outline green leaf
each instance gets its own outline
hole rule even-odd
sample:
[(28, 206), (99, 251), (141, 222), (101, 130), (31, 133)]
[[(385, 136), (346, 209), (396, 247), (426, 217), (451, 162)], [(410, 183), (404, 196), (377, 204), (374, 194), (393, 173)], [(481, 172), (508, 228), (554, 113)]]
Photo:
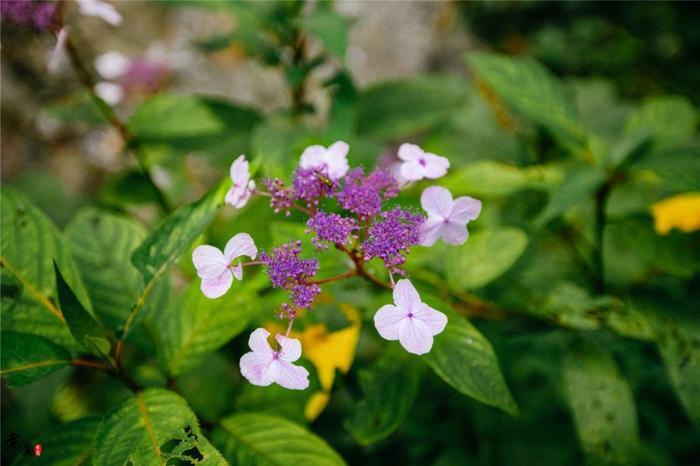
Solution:
[(639, 133), (651, 136), (656, 146), (660, 148), (669, 148), (681, 145), (688, 141), (695, 133), (698, 121), (698, 114), (690, 101), (683, 97), (677, 96), (670, 97), (659, 97), (647, 101), (638, 109), (629, 115), (626, 125), (626, 132), (631, 133)]
[(256, 283), (249, 278), (242, 283), (238, 282), (233, 284), (234, 289), (221, 298), (211, 299), (205, 297), (199, 288), (199, 280), (191, 285), (179, 296), (171, 301), (169, 305), (152, 318), (159, 323), (155, 328), (159, 359), (170, 375), (179, 375), (199, 365), (209, 353), (218, 349), (244, 330), (259, 308), (255, 293)]
[(654, 152), (647, 157), (632, 165), (631, 170), (643, 171), (646, 176), (651, 172), (651, 176), (659, 181), (662, 186), (676, 192), (700, 191), (700, 149), (696, 148), (678, 148), (674, 149)]
[(109, 357), (111, 345), (105, 337), (105, 333), (102, 327), (87, 311), (79, 301), (63, 277), (56, 263), (54, 261), (54, 268), (56, 279), (56, 284), (61, 311), (71, 332), (77, 341), (93, 354), (99, 357)]
[(345, 18), (322, 4), (319, 4), (319, 7), (309, 15), (302, 19), (302, 26), (309, 34), (318, 38), (328, 50), (342, 61), (344, 60), (347, 44), (347, 39), (350, 26), (349, 21)]
[(91, 464), (91, 456), (93, 452), (95, 434), (100, 421), (99, 417), (86, 417), (60, 426), (45, 434), (40, 435), (33, 443), (42, 445), (42, 453), (40, 458), (27, 455), (19, 455), (13, 465), (18, 466), (42, 464), (49, 464), (53, 466), (72, 466), (84, 464)]
[(689, 322), (684, 324), (672, 322), (668, 320), (660, 320), (655, 327), (657, 331), (657, 346), (669, 374), (673, 386), (691, 421), (700, 429), (700, 349), (700, 343), (698, 335), (700, 335), (700, 327), (697, 323), (693, 325)]
[(450, 248), (451, 252), (446, 259), (445, 272), (448, 284), (454, 289), (475, 289), (486, 285), (494, 280), (511, 268), (526, 249), (528, 242), (528, 237), (522, 230), (511, 227), (500, 227), (481, 230), (472, 235), (464, 245), (458, 247)]
[(308, 129), (287, 118), (273, 116), (257, 126), (253, 132), (251, 144), (251, 149), (255, 160), (260, 160), (265, 174), (272, 177), (286, 178), (292, 170), (292, 166), (296, 164), (300, 155), (306, 146), (313, 143)]
[(406, 358), (402, 361), (395, 357), (384, 357), (368, 369), (360, 373), (360, 381), (365, 398), (353, 409), (350, 418), (346, 421), (345, 426), (359, 443), (363, 445), (374, 443), (388, 436), (397, 429), (407, 416), (418, 394), (421, 372), (414, 364), (415, 360)]
[(70, 363), (70, 354), (62, 347), (40, 336), (9, 331), (2, 331), (0, 343), (2, 349), (0, 353), (1, 363), (0, 375), (5, 378), (8, 386), (13, 387), (23, 386), (43, 377), (65, 366)]
[(66, 280), (85, 308), (91, 310), (90, 302), (72, 258), (64, 244), (60, 234), (48, 218), (28, 200), (19, 194), (3, 187), (1, 193), (1, 214), (0, 261), (3, 269), (8, 272), (17, 285), (20, 292), (12, 296), (3, 296), (1, 325), (3, 330), (11, 330), (44, 336), (69, 349), (78, 348), (65, 323), (62, 315), (56, 304), (56, 285), (53, 268), (53, 259), (59, 264)]
[(562, 176), (561, 170), (555, 167), (544, 165), (525, 167), (520, 167), (510, 164), (487, 160), (480, 160), (461, 167), (444, 179), (444, 184), (455, 196), (466, 195), (491, 198), (496, 197), (504, 197), (527, 188), (544, 188), (560, 180)]
[(444, 76), (427, 76), (409, 80), (384, 82), (366, 89), (361, 94), (356, 118), (357, 130), (360, 135), (385, 139), (400, 139), (434, 127), (446, 120), (453, 111), (464, 105), (466, 94), (466, 84), (460, 79)]
[(150, 388), (129, 397), (104, 418), (97, 431), (93, 462), (104, 466), (129, 464), (146, 466), (151, 465), (179, 464), (179, 461), (194, 463), (201, 465), (223, 465), (228, 464), (202, 434), (196, 417), (182, 398), (174, 393), (163, 389)]
[(473, 325), (457, 314), (442, 307), (441, 311), (447, 313), (449, 321), (445, 330), (442, 334), (436, 336), (432, 350), (423, 357), (436, 374), (456, 390), (483, 403), (500, 409), (510, 414), (516, 415), (518, 410), (502, 375), (497, 358), (490, 343)]
[(572, 95), (562, 82), (537, 61), (526, 57), (513, 57), (481, 52), (472, 52), (467, 55), (467, 61), (479, 77), (484, 81), (511, 107), (517, 112), (550, 130), (566, 144), (582, 145), (585, 135), (577, 116)]
[(238, 466), (289, 466), (333, 466), (346, 464), (343, 460), (325, 441), (296, 424), (285, 419), (272, 416), (251, 413), (233, 415), (222, 420), (212, 435), (212, 440), (220, 449), (229, 462)]
[(79, 91), (51, 103), (44, 108), (44, 112), (49, 117), (64, 123), (74, 124), (77, 123), (84, 123), (92, 126), (105, 125), (109, 123), (104, 116), (95, 102), (87, 91)]
[[(234, 384), (240, 381), (237, 372), (231, 370), (231, 362), (222, 353), (208, 353), (202, 363), (192, 370), (177, 376), (176, 381), (178, 391), (188, 402), (199, 418), (211, 422), (215, 422), (226, 412), (232, 410), (231, 400), (239, 401), (241, 397), (240, 391), (234, 395)], [(216, 383), (210, 383), (214, 379)]]
[(563, 214), (572, 207), (585, 200), (592, 199), (595, 192), (602, 186), (606, 179), (606, 175), (604, 171), (598, 168), (589, 166), (584, 166), (570, 170), (568, 176), (559, 184), (555, 186), (550, 190), (549, 201), (546, 207), (534, 222), (539, 225), (544, 225), (553, 219)]
[(131, 311), (125, 324), (123, 339), (127, 336), (130, 329), (144, 315), (141, 311), (156, 281), (178, 260), (182, 253), (189, 249), (197, 238), (212, 221), (223, 201), (224, 189), (229, 185), (226, 180), (220, 184), (196, 202), (181, 207), (167, 217), (142, 243), (133, 253), (131, 257), (132, 262), (142, 273), (144, 280), (144, 288)]
[(565, 356), (563, 371), (564, 388), (572, 410), (580, 441), (591, 464), (630, 464), (639, 446), (637, 416), (633, 396), (629, 386), (620, 373), (611, 353), (597, 345), (587, 342), (581, 341)]
[(128, 121), (128, 127), (138, 144), (155, 145), (164, 144), (185, 152), (202, 151), (229, 158), (233, 154), (246, 152), (249, 147), (249, 137), (253, 128), (260, 120), (259, 115), (251, 110), (235, 106), (221, 100), (201, 96), (166, 94), (159, 94), (143, 101)]

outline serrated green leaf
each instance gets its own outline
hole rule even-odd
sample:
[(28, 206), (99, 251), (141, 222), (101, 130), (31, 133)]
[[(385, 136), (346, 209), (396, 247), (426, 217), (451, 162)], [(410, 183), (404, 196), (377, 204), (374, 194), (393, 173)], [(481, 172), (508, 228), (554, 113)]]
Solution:
[(584, 144), (584, 132), (576, 114), (573, 96), (565, 86), (540, 63), (528, 57), (512, 57), (482, 52), (472, 52), (467, 55), (467, 61), (477, 75), (487, 83), (504, 101), (518, 113), (549, 129), (567, 145), (572, 144), (579, 146)]
[(427, 130), (445, 121), (454, 110), (462, 106), (466, 99), (466, 86), (462, 80), (444, 76), (427, 76), (409, 80), (384, 82), (366, 89), (361, 93), (356, 118), (357, 131), (359, 135), (384, 139), (396, 139), (408, 137), (418, 132)]
[(360, 373), (360, 380), (365, 397), (353, 410), (345, 426), (360, 444), (365, 445), (376, 442), (388, 436), (397, 429), (407, 416), (418, 394), (421, 372), (412, 359), (399, 360), (395, 357), (385, 357), (370, 368)]
[(592, 200), (595, 192), (602, 186), (606, 179), (606, 175), (604, 171), (596, 167), (586, 166), (573, 168), (570, 170), (567, 177), (559, 184), (551, 188), (547, 205), (534, 222), (538, 225), (544, 225), (550, 221), (566, 212), (572, 207), (588, 199)]
[(658, 97), (647, 101), (638, 109), (629, 115), (626, 125), (626, 132), (631, 133), (640, 133), (651, 137), (656, 147), (663, 148), (669, 148), (681, 145), (687, 141), (695, 134), (698, 121), (698, 114), (690, 101), (683, 97), (676, 96), (672, 97)]
[(73, 260), (64, 244), (60, 234), (48, 218), (28, 200), (18, 193), (3, 187), (1, 193), (1, 255), (0, 260), (2, 267), (15, 280), (20, 291), (12, 296), (3, 296), (1, 325), (3, 330), (11, 330), (44, 336), (69, 349), (79, 348), (72, 337), (56, 304), (56, 290), (53, 267), (53, 259), (59, 264), (66, 280), (86, 309), (91, 310), (90, 302)]
[(62, 347), (42, 337), (36, 335), (19, 333), (11, 331), (1, 331), (0, 342), (2, 349), (0, 353), (1, 362), (0, 375), (5, 378), (8, 386), (15, 387), (28, 384), (70, 364), (70, 354)]
[(347, 44), (348, 33), (350, 25), (347, 19), (320, 3), (319, 7), (310, 14), (302, 19), (302, 27), (310, 34), (318, 38), (328, 50), (341, 60), (344, 60)]
[(639, 444), (636, 408), (630, 387), (620, 373), (612, 356), (607, 350), (589, 342), (580, 341), (566, 355), (564, 359), (563, 374), (564, 388), (574, 416), (579, 438), (591, 464), (628, 464), (633, 462)]
[(285, 419), (267, 415), (250, 413), (234, 415), (223, 419), (212, 435), (212, 441), (229, 461), (237, 466), (329, 466), (346, 465), (345, 461), (322, 439), (298, 425)]
[(33, 444), (40, 444), (42, 448), (41, 458), (25, 455), (19, 455), (13, 465), (18, 466), (30, 466), (38, 463), (56, 466), (74, 466), (84, 464), (89, 464), (93, 450), (96, 431), (101, 419), (97, 417), (86, 417), (60, 426), (36, 438)]
[(109, 357), (111, 345), (105, 337), (104, 329), (87, 311), (79, 301), (63, 277), (58, 266), (54, 261), (54, 268), (56, 279), (56, 285), (60, 307), (66, 322), (71, 332), (77, 341), (93, 354), (99, 357)]
[(256, 284), (249, 279), (243, 283), (235, 282), (232, 290), (221, 298), (211, 299), (205, 297), (199, 288), (199, 283), (192, 283), (185, 291), (154, 317), (158, 324), (155, 328), (159, 359), (170, 375), (179, 375), (199, 365), (209, 353), (215, 351), (244, 330), (259, 308), (255, 294)]
[(460, 393), (471, 397), (483, 403), (500, 409), (515, 416), (518, 410), (502, 375), (497, 358), (489, 341), (470, 323), (460, 316), (442, 307), (441, 311), (448, 315), (449, 320), (444, 332), (436, 336), (432, 350), (427, 354), (423, 358), (438, 376)]
[(143, 316), (142, 309), (156, 282), (165, 272), (172, 265), (178, 260), (182, 253), (189, 249), (196, 239), (212, 221), (222, 203), (225, 190), (229, 182), (224, 181), (196, 202), (181, 207), (167, 217), (141, 244), (132, 254), (131, 260), (135, 267), (142, 273), (144, 281), (144, 287), (125, 322), (123, 339), (127, 336), (130, 330)]
[(204, 465), (223, 465), (228, 464), (202, 434), (196, 417), (183, 398), (172, 392), (162, 389), (150, 388), (131, 396), (125, 400), (103, 420), (97, 431), (93, 462), (104, 466), (130, 464), (143, 466), (172, 464), (171, 462), (184, 461)]
[(458, 247), (450, 248), (450, 253), (446, 259), (445, 272), (448, 284), (454, 289), (472, 289), (484, 286), (491, 282), (511, 268), (526, 249), (528, 242), (528, 237), (522, 230), (511, 227), (483, 229), (472, 235), (464, 245)]

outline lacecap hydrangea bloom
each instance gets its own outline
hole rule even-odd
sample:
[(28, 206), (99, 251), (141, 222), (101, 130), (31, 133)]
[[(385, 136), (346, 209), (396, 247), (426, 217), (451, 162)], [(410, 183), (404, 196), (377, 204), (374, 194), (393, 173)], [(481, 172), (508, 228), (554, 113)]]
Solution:
[[(289, 335), (300, 309), (311, 310), (323, 284), (356, 276), (365, 278), (373, 284), (393, 291), (394, 303), (385, 305), (376, 311), (374, 321), (378, 334), (387, 340), (399, 342), (407, 352), (419, 355), (430, 352), (435, 337), (443, 331), (448, 321), (446, 315), (424, 303), (404, 267), (413, 246), (432, 246), (440, 239), (448, 245), (462, 245), (468, 238), (467, 223), (478, 218), (482, 202), (467, 196), (454, 198), (448, 189), (438, 186), (429, 186), (421, 193), (421, 209), (399, 205), (392, 201), (404, 188), (424, 179), (436, 179), (446, 175), (450, 165), (445, 157), (426, 152), (413, 143), (399, 146), (397, 164), (368, 171), (361, 167), (351, 168), (348, 162), (349, 146), (343, 140), (327, 146), (313, 145), (304, 150), (289, 182), (278, 178), (252, 181), (249, 160), (242, 154), (232, 162), (230, 173), (232, 185), (225, 198), (226, 203), (237, 210), (243, 208), (253, 196), (267, 197), (274, 212), (289, 215), (296, 210), (305, 216), (306, 230), (317, 250), (313, 255), (319, 255), (333, 247), (348, 256), (348, 271), (335, 276), (323, 277), (318, 257), (304, 257), (301, 239), (295, 239), (260, 253), (251, 236), (246, 233), (236, 233), (222, 251), (211, 245), (202, 245), (194, 250), (193, 261), (205, 296), (214, 299), (226, 293), (236, 280), (242, 280), (244, 266), (262, 266), (273, 288), (284, 290), (290, 298), (275, 311), (278, 318), (288, 320), (286, 335), (277, 334), (271, 346), (268, 331), (262, 328), (255, 330), (249, 340), (250, 351), (240, 361), (241, 374), (253, 384), (265, 386), (275, 383), (290, 389), (305, 389), (309, 384), (307, 370), (294, 364), (301, 356), (301, 343)], [(373, 259), (383, 264), (388, 280), (370, 273), (365, 264)]]

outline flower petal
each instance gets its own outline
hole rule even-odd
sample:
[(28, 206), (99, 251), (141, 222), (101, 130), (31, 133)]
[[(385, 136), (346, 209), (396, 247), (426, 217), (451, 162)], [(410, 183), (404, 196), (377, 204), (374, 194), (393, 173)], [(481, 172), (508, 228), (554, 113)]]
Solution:
[(242, 265), (239, 261), (236, 265), (231, 268), (231, 271), (233, 275), (237, 280), (241, 281), (243, 277), (243, 269)]
[(306, 148), (303, 152), (301, 156), (299, 164), (301, 168), (309, 169), (307, 168), (315, 168), (321, 166), (325, 163), (324, 157), (327, 149), (320, 145), (313, 145)]
[(47, 66), (49, 73), (55, 73), (59, 71), (63, 63), (67, 61), (68, 57), (66, 49), (67, 43), (69, 36), (69, 30), (67, 26), (63, 26), (60, 30), (57, 36), (57, 41), (49, 57)]
[(96, 70), (101, 77), (108, 80), (116, 80), (123, 76), (127, 71), (130, 65), (131, 61), (127, 56), (117, 51), (110, 51), (97, 57), (94, 64)]
[(250, 178), (249, 163), (246, 159), (245, 155), (241, 155), (235, 159), (230, 168), (230, 175), (231, 179), (235, 186), (245, 188)]
[(300, 358), (302, 352), (301, 348), (301, 344), (298, 339), (290, 338), (278, 334), (276, 337), (277, 342), (280, 344), (281, 349), (279, 353), (279, 358), (283, 360), (289, 362), (293, 362)]
[(423, 178), (425, 173), (425, 168), (418, 163), (409, 161), (401, 164), (400, 175), (406, 180), (411, 181), (415, 181), (419, 180)]
[(228, 290), (232, 284), (233, 278), (232, 274), (227, 270), (226, 270), (218, 276), (202, 278), (200, 288), (205, 296), (211, 299), (215, 299), (224, 295)]
[(407, 279), (401, 279), (396, 284), (393, 290), (393, 296), (396, 306), (401, 310), (407, 313), (411, 312), (421, 304), (421, 300), (419, 295), (412, 283)]
[(328, 171), (328, 175), (331, 179), (336, 180), (342, 178), (346, 174), (349, 169), (347, 158), (347, 154), (349, 150), (349, 145), (342, 141), (337, 141), (328, 148), (325, 154), (326, 163)]
[(442, 228), (445, 222), (440, 218), (430, 216), (419, 226), (420, 240), (420, 244), (429, 247), (435, 244), (442, 234)]
[(443, 218), (448, 218), (453, 209), (453, 198), (449, 190), (440, 186), (431, 186), (426, 188), (421, 195), (421, 207), (429, 214)]
[(235, 258), (245, 255), (254, 260), (257, 255), (257, 248), (251, 236), (246, 233), (238, 233), (231, 238), (227, 243), (224, 250), (224, 256), (229, 264)]
[(116, 26), (120, 25), (122, 21), (122, 17), (115, 7), (105, 1), (99, 0), (75, 0), (78, 2), (80, 13), (87, 16), (94, 16), (100, 18), (109, 24)]
[(251, 384), (259, 386), (268, 386), (278, 378), (279, 374), (279, 366), (272, 356), (253, 352), (248, 352), (242, 356), (239, 364), (241, 373)]
[(445, 157), (437, 155), (430, 153), (426, 153), (425, 156), (426, 163), (425, 170), (425, 177), (431, 179), (436, 179), (444, 176), (447, 172), (450, 166), (449, 160)]
[(346, 158), (349, 151), (349, 146), (346, 142), (342, 141), (337, 141), (328, 147), (327, 152), (331, 156), (335, 158)]
[(308, 370), (302, 366), (298, 366), (283, 360), (278, 360), (277, 363), (279, 370), (276, 381), (279, 385), (285, 388), (295, 390), (301, 390), (305, 389), (309, 386), (309, 382), (308, 378), (309, 374)]
[(481, 201), (467, 196), (462, 196), (454, 200), (452, 210), (449, 216), (450, 220), (454, 222), (463, 223), (474, 220), (478, 217), (481, 211), (482, 205)]
[(413, 318), (424, 322), (432, 335), (437, 335), (443, 331), (448, 321), (447, 316), (443, 313), (434, 309), (431, 307), (423, 303), (413, 314)]
[(106, 102), (111, 105), (115, 105), (119, 103), (123, 100), (124, 96), (124, 89), (121, 85), (114, 83), (102, 81), (95, 85), (94, 90), (99, 97)]
[(218, 277), (227, 267), (227, 262), (222, 252), (216, 247), (209, 245), (201, 245), (194, 249), (192, 256), (192, 260), (197, 272), (198, 276), (202, 278)]
[(407, 143), (403, 143), (399, 148), (397, 154), (398, 158), (404, 161), (409, 162), (413, 162), (417, 163), (420, 158), (424, 156), (424, 152), (418, 145)]
[(267, 338), (269, 337), (270, 333), (263, 328), (258, 328), (250, 334), (248, 343), (251, 350), (256, 353), (267, 355), (271, 358), (273, 357), (273, 351), (269, 344)]
[(374, 320), (375, 327), (382, 338), (393, 341), (399, 339), (399, 327), (402, 320), (407, 318), (407, 312), (400, 309), (393, 305), (384, 305), (375, 313)]
[(441, 233), (443, 241), (447, 244), (456, 245), (460, 245), (467, 241), (468, 235), (468, 231), (466, 225), (460, 223), (450, 222), (445, 224), (441, 229)]
[(419, 355), (429, 352), (432, 347), (433, 341), (433, 336), (426, 323), (419, 319), (412, 318), (402, 321), (399, 331), (399, 340), (401, 344), (408, 352)]

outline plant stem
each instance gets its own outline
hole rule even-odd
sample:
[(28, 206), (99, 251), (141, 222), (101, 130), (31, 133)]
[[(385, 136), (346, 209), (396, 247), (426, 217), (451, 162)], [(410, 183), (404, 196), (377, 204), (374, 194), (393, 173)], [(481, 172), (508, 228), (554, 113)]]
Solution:
[(341, 274), (324, 279), (316, 280), (309, 281), (310, 284), (316, 284), (318, 285), (331, 282), (358, 275), (357, 268)]
[(162, 211), (166, 213), (171, 211), (170, 205), (162, 192), (155, 182), (144, 157), (135, 146), (133, 136), (124, 123), (118, 117), (110, 105), (97, 95), (94, 90), (95, 84), (91, 74), (81, 59), (75, 46), (69, 35), (65, 43), (67, 55), (80, 83), (84, 87), (99, 110), (108, 123), (118, 131), (123, 141), (126, 148), (130, 148), (139, 167), (146, 180), (155, 192), (158, 203)]

